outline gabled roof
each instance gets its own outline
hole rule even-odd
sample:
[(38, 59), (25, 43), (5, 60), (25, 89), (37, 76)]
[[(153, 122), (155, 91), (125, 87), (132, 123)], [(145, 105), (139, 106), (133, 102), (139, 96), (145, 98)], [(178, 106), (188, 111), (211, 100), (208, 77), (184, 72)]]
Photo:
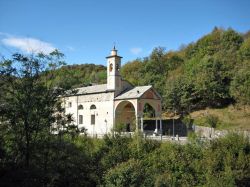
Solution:
[(131, 99), (134, 99), (142, 97), (144, 93), (151, 89), (153, 89), (157, 96), (159, 96), (159, 98), (161, 98), (159, 94), (155, 91), (151, 85), (147, 86), (139, 86), (135, 87), (130, 90), (122, 92), (122, 93), (115, 98), (115, 100)]
[[(161, 99), (161, 97), (155, 89), (150, 85), (148, 86), (140, 86), (134, 87), (128, 90), (128, 89), (125, 90), (115, 98), (115, 100), (132, 99), (140, 98), (144, 95), (143, 94), (150, 90), (152, 90), (155, 94), (157, 96)], [(77, 88), (73, 90), (68, 91), (68, 96), (75, 95), (86, 95), (93, 94), (110, 92), (114, 92), (114, 90), (111, 90), (107, 89), (107, 84), (100, 84), (102, 85), (97, 85), (82, 87)]]
[(74, 89), (70, 91), (69, 91), (68, 95), (85, 95), (99, 93), (111, 92), (115, 90), (108, 90), (107, 88), (107, 84), (101, 84), (99, 85), (95, 85), (91, 86), (81, 87)]
[(97, 85), (82, 87), (75, 89), (79, 92), (76, 93), (81, 94), (94, 93), (105, 92), (107, 89), (107, 84), (99, 84), (101, 85)]

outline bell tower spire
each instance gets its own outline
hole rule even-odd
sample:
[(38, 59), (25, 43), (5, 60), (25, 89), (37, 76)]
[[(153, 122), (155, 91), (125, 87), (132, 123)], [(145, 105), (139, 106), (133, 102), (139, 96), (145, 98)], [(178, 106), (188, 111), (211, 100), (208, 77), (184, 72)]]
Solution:
[(116, 52), (118, 51), (114, 45), (112, 50), (111, 51), (110, 56), (106, 57), (107, 61), (107, 89), (116, 91), (115, 92), (115, 95), (119, 94), (121, 92), (122, 86), (122, 82), (120, 73), (121, 63), (121, 59), (122, 57), (117, 55), (119, 54)]

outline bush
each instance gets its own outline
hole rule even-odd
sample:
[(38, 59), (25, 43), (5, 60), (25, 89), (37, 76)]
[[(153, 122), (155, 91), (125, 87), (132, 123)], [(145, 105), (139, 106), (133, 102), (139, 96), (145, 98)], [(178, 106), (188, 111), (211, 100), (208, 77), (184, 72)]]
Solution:
[(209, 113), (206, 117), (206, 123), (208, 123), (208, 125), (212, 128), (216, 128), (216, 126), (219, 120), (217, 116), (210, 114)]
[(110, 169), (106, 174), (105, 173), (104, 179), (106, 186), (111, 186), (109, 187), (116, 186), (124, 187), (131, 186), (140, 186), (145, 177), (145, 172), (143, 167), (140, 161), (138, 160), (132, 159), (128, 161), (121, 163), (115, 167)]
[(186, 115), (182, 120), (182, 122), (186, 125), (187, 129), (192, 129), (193, 121), (194, 121), (191, 117), (190, 115)]

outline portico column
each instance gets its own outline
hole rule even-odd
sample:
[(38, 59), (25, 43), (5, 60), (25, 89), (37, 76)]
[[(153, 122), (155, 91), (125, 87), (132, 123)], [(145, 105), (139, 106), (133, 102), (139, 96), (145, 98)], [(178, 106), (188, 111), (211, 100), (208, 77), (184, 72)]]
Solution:
[(145, 131), (144, 130), (143, 121), (143, 116), (141, 116), (141, 132)]
[(162, 135), (162, 118), (160, 116), (160, 131)]
[(155, 122), (156, 128), (155, 127), (155, 132), (158, 133), (158, 120), (156, 116)]
[(138, 127), (138, 117), (136, 113), (136, 131), (137, 133), (139, 128)]

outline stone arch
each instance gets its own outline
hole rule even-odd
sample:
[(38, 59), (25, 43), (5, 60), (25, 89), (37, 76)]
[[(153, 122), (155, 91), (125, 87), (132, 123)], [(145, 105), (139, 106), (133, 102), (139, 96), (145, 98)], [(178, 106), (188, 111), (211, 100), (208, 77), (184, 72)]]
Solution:
[(135, 130), (136, 126), (136, 108), (132, 102), (125, 100), (127, 101), (122, 101), (118, 103), (115, 109), (115, 128), (119, 128), (120, 130), (130, 132)]
[(142, 99), (139, 101), (139, 105), (138, 116), (144, 116), (143, 112), (144, 113), (143, 109), (144, 111), (145, 105), (149, 104), (147, 105), (149, 105), (154, 109), (155, 113), (155, 117), (159, 117), (161, 114), (161, 101), (159, 100), (146, 99)]
[(143, 117), (146, 118), (152, 118), (156, 116), (156, 111), (155, 107), (150, 104), (149, 102), (145, 102), (143, 106)]
[[(138, 125), (139, 128), (140, 126), (142, 133), (145, 129), (145, 131), (152, 131), (155, 133), (157, 134), (162, 131), (161, 111), (161, 100), (149, 99), (144, 99), (141, 99), (139, 103), (139, 109), (138, 116), (140, 119)], [(147, 107), (149, 107), (151, 110), (151, 116), (147, 116), (145, 109)], [(155, 121), (155, 126), (152, 126), (153, 125), (152, 121)], [(155, 127), (155, 130), (153, 131), (153, 128)]]

